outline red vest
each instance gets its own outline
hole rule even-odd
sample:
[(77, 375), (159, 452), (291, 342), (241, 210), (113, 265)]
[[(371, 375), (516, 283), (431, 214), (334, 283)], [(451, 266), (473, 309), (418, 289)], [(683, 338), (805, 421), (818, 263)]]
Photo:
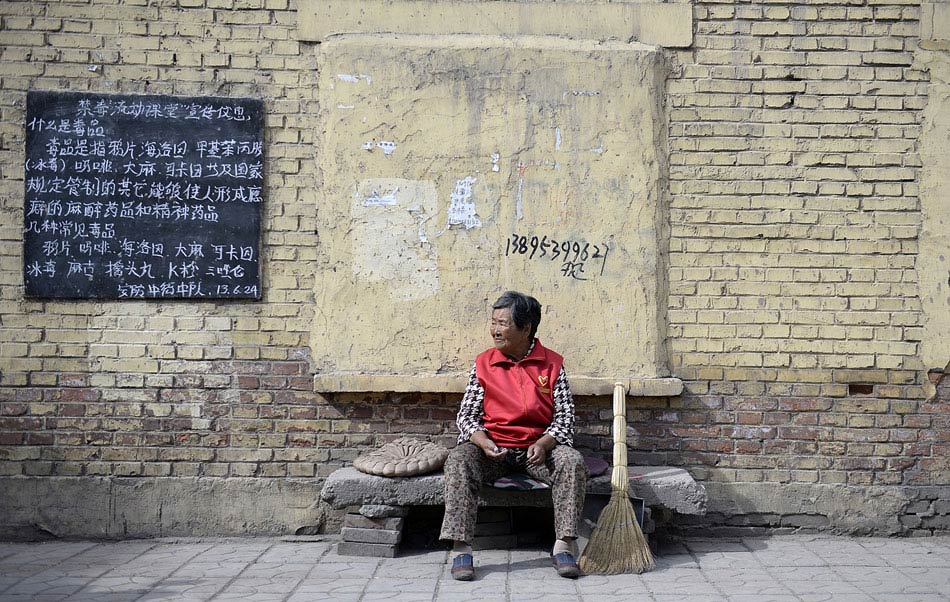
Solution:
[(512, 361), (494, 347), (476, 356), (476, 371), (478, 379), (485, 391), (483, 424), (493, 440), (500, 446), (520, 448), (528, 447), (539, 439), (552, 422), (554, 410), (553, 387), (560, 373), (563, 362), (562, 356), (542, 346), (539, 340), (535, 339), (535, 344), (530, 354), (518, 362)]

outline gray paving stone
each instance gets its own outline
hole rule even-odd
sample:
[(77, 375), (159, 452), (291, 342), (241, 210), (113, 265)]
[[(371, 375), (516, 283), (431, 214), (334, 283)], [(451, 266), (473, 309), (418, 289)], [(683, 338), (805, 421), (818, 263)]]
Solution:
[(260, 563), (310, 563), (318, 560), (330, 550), (336, 543), (335, 539), (333, 542), (321, 542), (279, 543), (273, 546), (256, 560)]
[(294, 592), (287, 600), (287, 602), (314, 602), (318, 601), (325, 602), (359, 602), (362, 597), (362, 593), (354, 593), (342, 594), (338, 593), (330, 595), (326, 595), (322, 594), (318, 597), (311, 593), (299, 592)]
[[(306, 579), (343, 578), (368, 579), (374, 574), (380, 559), (376, 558), (359, 557), (363, 562), (350, 563), (335, 561), (346, 557), (338, 557), (331, 558), (332, 562), (327, 561), (321, 562), (315, 565)], [(365, 560), (370, 560), (374, 562), (365, 562)]]
[(595, 575), (586, 575), (577, 580), (576, 585), (578, 591), (585, 596), (606, 595), (648, 596), (649, 590), (640, 575), (631, 575), (624, 574), (611, 576)]
[(584, 602), (636, 602), (640, 600), (647, 601), (653, 600), (652, 598), (646, 595), (642, 594), (632, 596), (629, 594), (599, 594), (591, 595), (582, 593), (578, 599)]
[(428, 592), (430, 595), (436, 588), (436, 584), (438, 580), (436, 577), (414, 578), (403, 578), (393, 575), (384, 575), (380, 576), (374, 576), (367, 585), (366, 592)]
[(533, 591), (527, 592), (522, 592), (515, 595), (511, 595), (512, 602), (532, 602), (536, 601), (551, 602), (575, 602), (579, 599), (577, 594), (562, 594), (564, 593), (553, 594), (547, 593), (543, 588), (538, 588)]
[(430, 602), (432, 598), (432, 592), (386, 592), (381, 591), (377, 592), (366, 592), (361, 599), (361, 602)]
[(903, 594), (940, 593), (939, 586), (933, 583), (929, 583), (913, 578), (894, 568), (875, 567), (872, 571), (862, 567), (836, 567), (835, 571), (847, 582), (856, 585), (858, 589), (870, 595), (885, 594)]
[(926, 584), (932, 585), (937, 591), (941, 591), (944, 595), (950, 596), (950, 570), (936, 570), (930, 567), (901, 567), (899, 571), (914, 581)]
[(438, 578), (443, 572), (443, 563), (416, 563), (394, 562), (400, 559), (384, 559), (379, 566), (374, 576), (381, 577), (394, 576), (407, 579), (421, 579)]
[(190, 601), (201, 600), (209, 600), (228, 585), (231, 580), (222, 578), (170, 578), (161, 582), (151, 590), (149, 594), (143, 598), (143, 602), (156, 600), (186, 600)]
[(0, 565), (17, 565), (46, 566), (56, 564), (68, 558), (95, 547), (98, 544), (86, 542), (45, 542), (39, 543), (6, 544), (14, 550), (13, 554), (4, 558)]
[(799, 596), (802, 602), (875, 602), (873, 598), (864, 593), (854, 594), (841, 594), (819, 593), (812, 593), (808, 594), (803, 594)]
[(447, 560), (450, 551), (444, 550), (426, 551), (402, 550), (397, 558), (382, 560), (388, 566), (404, 566), (420, 564), (444, 564)]
[(450, 594), (456, 594), (464, 598), (476, 593), (483, 593), (489, 596), (507, 596), (508, 586), (506, 580), (486, 580), (481, 578), (476, 573), (476, 580), (467, 582), (454, 580), (448, 575), (440, 581), (438, 588), (438, 592), (444, 596)]
[(369, 582), (369, 578), (362, 579), (327, 577), (325, 578), (308, 578), (299, 583), (294, 592), (294, 596), (310, 595), (310, 600), (319, 599), (334, 599), (338, 596), (361, 596)]
[(525, 594), (533, 594), (541, 590), (554, 596), (563, 595), (573, 595), (575, 598), (578, 594), (577, 580), (562, 578), (558, 576), (552, 569), (547, 579), (541, 584), (535, 581), (528, 579), (513, 578), (509, 580), (509, 590), (514, 598), (520, 597)]
[(729, 592), (726, 595), (729, 602), (799, 602), (798, 597), (792, 594), (740, 594)]
[(297, 579), (277, 578), (273, 579), (261, 578), (250, 578), (242, 576), (228, 583), (225, 589), (218, 595), (234, 595), (279, 594), (285, 598), (289, 592), (293, 591), (302, 580), (302, 577)]
[(651, 593), (655, 595), (678, 595), (682, 594), (699, 595), (714, 595), (718, 593), (717, 589), (699, 570), (687, 569), (668, 569), (670, 570), (648, 572), (642, 575), (643, 581)]
[(287, 593), (270, 592), (241, 592), (225, 591), (214, 596), (213, 601), (218, 602), (284, 602), (287, 597)]
[(741, 540), (706, 539), (701, 538), (697, 539), (692, 539), (681, 545), (696, 554), (714, 552), (724, 553), (727, 552), (748, 552), (749, 549)]
[(821, 558), (811, 551), (801, 546), (797, 546), (784, 549), (771, 549), (760, 551), (755, 554), (756, 560), (766, 567), (818, 567), (827, 565), (826, 561)]
[(160, 563), (151, 564), (142, 564), (138, 563), (121, 565), (113, 568), (103, 575), (102, 578), (126, 577), (140, 577), (151, 578), (157, 580), (164, 578), (170, 575), (180, 568), (183, 564), (179, 563)]
[(699, 567), (705, 570), (714, 570), (747, 569), (751, 570), (762, 569), (763, 566), (754, 555), (745, 550), (736, 552), (713, 552), (697, 553), (695, 557)]
[(248, 567), (248, 563), (244, 562), (237, 563), (237, 562), (224, 563), (214, 562), (191, 562), (180, 567), (172, 575), (177, 578), (228, 578), (236, 576)]
[(882, 602), (945, 602), (947, 598), (942, 595), (934, 593), (922, 593), (918, 594), (910, 593), (895, 594), (891, 593), (883, 597), (877, 597), (876, 600), (880, 600)]
[(704, 576), (719, 590), (729, 594), (757, 594), (767, 595), (793, 594), (792, 590), (776, 579), (774, 575), (762, 569), (720, 568), (704, 571)]
[(250, 602), (300, 602), (437, 601), (520, 602), (529, 600), (591, 602), (950, 602), (950, 567), (943, 561), (950, 558), (950, 538), (903, 540), (820, 536), (685, 541), (685, 545), (667, 548), (681, 553), (659, 556), (657, 570), (641, 575), (587, 576), (571, 581), (556, 576), (546, 549), (485, 550), (475, 554), (477, 581), (468, 583), (454, 581), (450, 575), (450, 552), (445, 549), (403, 553), (395, 558), (352, 557), (335, 554), (335, 541), (287, 543), (278, 539), (153, 541), (149, 542), (6, 544), (1, 549), (15, 552), (0, 559), (0, 602), (211, 602), (243, 600)]
[(0, 572), (0, 592), (1, 592), (15, 585), (15, 584), (28, 577), (28, 574), (9, 574)]
[(464, 592), (452, 591), (444, 591), (440, 590), (434, 598), (435, 602), (510, 602), (507, 593), (476, 591), (468, 591)]
[(361, 562), (374, 565), (379, 563), (379, 557), (354, 555), (348, 554), (340, 554), (338, 550), (340, 544), (335, 544), (320, 560), (321, 563), (356, 563)]
[(304, 578), (309, 574), (313, 567), (313, 563), (284, 563), (260, 562), (249, 565), (240, 575), (240, 579), (300, 580)]
[(679, 593), (660, 593), (652, 595), (655, 602), (728, 602), (728, 597), (723, 594), (701, 594)]
[(264, 546), (255, 545), (251, 546), (214, 546), (204, 551), (193, 557), (192, 561), (203, 563), (211, 562), (220, 563), (228, 563), (251, 562), (256, 560), (265, 553), (270, 546)]
[(66, 598), (66, 602), (133, 602), (149, 595), (149, 591), (138, 592), (134, 591), (126, 592), (115, 592), (83, 590)]
[(881, 555), (880, 559), (889, 564), (896, 567), (929, 567), (950, 569), (950, 558), (947, 554), (932, 550), (929, 550), (923, 553), (908, 553), (893, 555)]
[(71, 577), (59, 574), (53, 569), (48, 569), (42, 572), (20, 581), (5, 591), (3, 595), (67, 596), (78, 591), (92, 580), (86, 577)]

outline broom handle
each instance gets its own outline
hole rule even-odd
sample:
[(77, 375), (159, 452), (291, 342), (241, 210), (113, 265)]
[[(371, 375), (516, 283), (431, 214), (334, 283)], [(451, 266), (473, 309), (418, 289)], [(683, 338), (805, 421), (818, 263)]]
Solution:
[(628, 490), (627, 459), (626, 430), (626, 414), (625, 389), (622, 383), (617, 382), (614, 387), (613, 400), (614, 417), (613, 422), (613, 466), (611, 478), (611, 484), (614, 489), (621, 489), (625, 494)]

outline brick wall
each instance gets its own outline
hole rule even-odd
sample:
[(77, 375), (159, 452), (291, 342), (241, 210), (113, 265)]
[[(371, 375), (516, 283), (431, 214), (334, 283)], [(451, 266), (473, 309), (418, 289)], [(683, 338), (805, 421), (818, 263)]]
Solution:
[[(318, 130), (313, 47), (295, 40), (296, 6), (287, 0), (190, 0), (93, 2), (4, 2), (0, 12), (0, 478), (135, 477), (310, 479), (317, 490), (321, 477), (387, 439), (410, 433), (452, 443), (455, 395), (323, 394), (312, 392), (308, 340), (313, 308)], [(916, 285), (917, 238), (920, 227), (918, 135), (928, 95), (928, 72), (915, 68), (919, 7), (916, 2), (850, 0), (846, 2), (694, 3), (695, 44), (670, 54), (673, 70), (668, 86), (670, 169), (670, 254), (669, 339), (673, 372), (687, 382), (687, 393), (675, 399), (640, 399), (630, 408), (632, 462), (683, 465), (710, 487), (716, 521), (744, 513), (748, 525), (780, 526), (786, 513), (760, 495), (758, 486), (793, 485), (806, 496), (828, 487), (871, 493), (885, 486), (901, 492), (900, 502), (881, 510), (902, 522), (870, 523), (869, 531), (946, 529), (935, 517), (947, 513), (949, 383), (943, 382), (936, 398), (925, 400), (926, 368), (917, 358), (923, 323)], [(22, 263), (24, 106), (27, 89), (258, 97), (265, 99), (266, 193), (263, 221), (264, 299), (258, 303), (36, 301), (23, 299)], [(605, 454), (609, 448), (609, 399), (579, 399), (579, 446)], [(754, 498), (750, 507), (728, 510), (731, 495)], [(831, 519), (814, 525), (841, 528)]]
[(691, 396), (674, 412), (654, 412), (647, 427), (650, 440), (678, 439), (689, 463), (706, 466), (700, 473), (713, 480), (824, 483), (858, 485), (947, 484), (950, 474), (936, 463), (934, 419), (947, 408), (923, 403), (922, 367), (917, 355), (922, 321), (916, 287), (917, 234), (920, 226), (917, 144), (929, 75), (913, 67), (920, 8), (909, 2), (845, 2), (841, 3), (698, 3), (695, 47), (678, 55), (681, 75), (670, 83), (672, 223), (670, 329), (675, 371), (690, 382)]

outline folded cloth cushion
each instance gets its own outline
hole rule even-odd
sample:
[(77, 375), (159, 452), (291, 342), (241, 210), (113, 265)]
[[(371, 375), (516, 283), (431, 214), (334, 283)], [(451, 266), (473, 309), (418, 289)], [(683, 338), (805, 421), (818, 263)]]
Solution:
[(494, 488), (524, 491), (540, 489), (548, 489), (549, 485), (533, 478), (526, 474), (520, 473), (513, 473), (495, 480), (492, 485)]
[(601, 458), (596, 456), (585, 456), (584, 458), (588, 471), (590, 477), (595, 477), (606, 473), (609, 468), (609, 464)]
[(362, 472), (373, 475), (391, 477), (405, 477), (429, 473), (441, 469), (449, 453), (447, 449), (440, 445), (430, 442), (407, 437), (403, 437), (386, 444), (378, 449), (358, 457), (353, 461), (353, 466)]

